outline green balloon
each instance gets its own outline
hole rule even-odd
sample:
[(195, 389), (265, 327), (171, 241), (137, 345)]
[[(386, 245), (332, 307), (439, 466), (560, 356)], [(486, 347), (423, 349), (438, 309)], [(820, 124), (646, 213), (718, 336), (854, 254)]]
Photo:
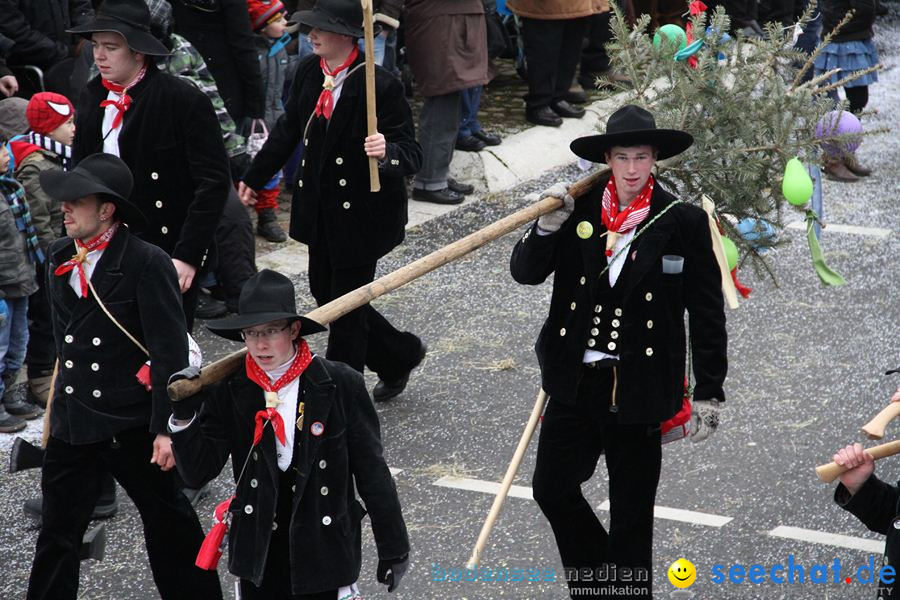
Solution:
[(809, 200), (813, 194), (814, 184), (807, 170), (798, 158), (795, 157), (789, 160), (786, 165), (782, 185), (782, 192), (787, 201), (794, 206), (804, 206)]
[(662, 44), (662, 38), (665, 37), (669, 45), (677, 44), (676, 52), (685, 49), (687, 42), (687, 37), (685, 32), (680, 26), (673, 24), (666, 24), (659, 28), (654, 35), (653, 40), (653, 44), (654, 48), (659, 49)]
[(722, 241), (724, 246), (727, 265), (729, 270), (733, 270), (737, 266), (739, 255), (738, 249), (734, 242), (727, 237), (722, 236)]

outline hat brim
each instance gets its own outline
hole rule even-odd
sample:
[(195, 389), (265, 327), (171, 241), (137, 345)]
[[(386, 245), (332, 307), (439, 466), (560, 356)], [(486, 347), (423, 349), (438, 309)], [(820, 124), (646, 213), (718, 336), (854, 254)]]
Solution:
[(207, 329), (218, 336), (234, 341), (242, 342), (241, 330), (274, 321), (286, 319), (290, 322), (299, 320), (301, 324), (300, 335), (304, 337), (313, 334), (326, 331), (325, 327), (313, 320), (293, 313), (285, 312), (261, 312), (259, 313), (251, 313), (239, 314), (211, 321), (206, 324)]
[(118, 20), (102, 17), (95, 18), (87, 23), (67, 30), (67, 32), (79, 35), (90, 40), (93, 33), (98, 32), (112, 32), (121, 34), (131, 50), (147, 55), (160, 56), (166, 56), (171, 53), (165, 46), (150, 33), (137, 28)]
[(53, 169), (44, 171), (39, 176), (41, 186), (46, 193), (58, 203), (67, 202), (90, 195), (103, 194), (112, 198), (116, 208), (116, 217), (136, 231), (142, 229), (147, 225), (146, 217), (137, 206), (124, 198), (117, 192), (81, 172), (75, 171), (65, 171)]
[(319, 11), (313, 10), (297, 11), (291, 18), (291, 21), (297, 23), (299, 30), (303, 33), (308, 33), (312, 28), (316, 28), (330, 32), (360, 38), (364, 36), (364, 29), (360, 26), (354, 27), (341, 22), (336, 21)]
[(647, 129), (627, 131), (610, 134), (593, 135), (578, 138), (571, 142), (570, 148), (577, 156), (596, 163), (606, 163), (605, 153), (614, 146), (629, 146), (647, 144), (655, 147), (657, 151), (657, 160), (663, 160), (677, 155), (688, 149), (694, 142), (693, 136), (684, 131), (668, 129)]

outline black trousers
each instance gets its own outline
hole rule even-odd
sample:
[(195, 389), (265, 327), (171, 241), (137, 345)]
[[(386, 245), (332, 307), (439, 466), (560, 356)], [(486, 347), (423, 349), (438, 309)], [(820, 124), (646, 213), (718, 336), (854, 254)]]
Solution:
[[(620, 424), (609, 409), (612, 386), (612, 368), (599, 370), (583, 368), (575, 407), (549, 400), (541, 427), (533, 485), (534, 497), (552, 528), (565, 569), (597, 569), (604, 565), (647, 569), (648, 581), (634, 584), (607, 582), (605, 586), (645, 588), (648, 594), (632, 596), (651, 598), (653, 513), (661, 463), (660, 429), (658, 424)], [(609, 478), (610, 526), (608, 533), (581, 492), (581, 484), (592, 477), (601, 453), (605, 455)], [(570, 581), (569, 588), (596, 589), (602, 585), (595, 581)], [(573, 593), (573, 598), (586, 596)]]
[(155, 435), (140, 428), (118, 433), (113, 440), (84, 445), (73, 445), (51, 436), (47, 446), (42, 470), (43, 516), (27, 593), (28, 600), (74, 600), (77, 596), (80, 564), (78, 550), (100, 492), (104, 474), (111, 472), (134, 502), (143, 522), (145, 543), (154, 580), (163, 600), (221, 599), (222, 595), (217, 572), (198, 569), (194, 563), (204, 535), (196, 514), (173, 480), (174, 470), (165, 472), (149, 462)]
[(522, 18), (522, 32), (527, 68), (527, 75), (529, 90), (525, 97), (526, 109), (536, 109), (563, 99), (572, 83), (581, 54), (582, 45), (589, 22), (589, 17), (561, 20), (541, 20), (529, 18)]
[(50, 302), (46, 282), (46, 263), (36, 265), (36, 278), (39, 286), (36, 292), (29, 296), (28, 307), (28, 318), (29, 338), (25, 362), (29, 379), (51, 375), (56, 357), (56, 352), (52, 329), (52, 321), (50, 311)]
[[(408, 332), (400, 332), (382, 315), (367, 303), (329, 324), (329, 337), (326, 358), (346, 363), (361, 373), (367, 367), (385, 381), (396, 381), (418, 363), (421, 353), (422, 344), (418, 337)], [(309, 249), (309, 265), (308, 274), (311, 292), (319, 306), (373, 281), (376, 267), (376, 262), (349, 268), (333, 268), (327, 247), (320, 245)], [(318, 239), (328, 239), (320, 235)]]
[(218, 265), (215, 271), (216, 277), (225, 295), (225, 299), (236, 307), (240, 292), (247, 280), (257, 272), (255, 261), (255, 240), (252, 222), (245, 208), (240, 202), (235, 189), (231, 187), (225, 204), (225, 208), (215, 234), (218, 251)]

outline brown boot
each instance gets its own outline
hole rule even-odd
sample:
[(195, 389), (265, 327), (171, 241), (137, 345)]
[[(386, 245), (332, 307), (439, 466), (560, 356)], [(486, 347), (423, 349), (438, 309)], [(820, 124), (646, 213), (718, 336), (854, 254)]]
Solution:
[(29, 378), (26, 398), (31, 402), (43, 408), (46, 408), (47, 400), (49, 395), (50, 387), (52, 379), (52, 375), (41, 375), (43, 376)]
[(872, 170), (861, 165), (858, 160), (855, 154), (848, 154), (843, 157), (843, 163), (850, 172), (860, 177), (866, 177), (872, 174)]
[(833, 181), (848, 182), (856, 182), (860, 180), (856, 175), (847, 168), (842, 159), (839, 158), (835, 159), (828, 159), (825, 164), (824, 171), (826, 178)]

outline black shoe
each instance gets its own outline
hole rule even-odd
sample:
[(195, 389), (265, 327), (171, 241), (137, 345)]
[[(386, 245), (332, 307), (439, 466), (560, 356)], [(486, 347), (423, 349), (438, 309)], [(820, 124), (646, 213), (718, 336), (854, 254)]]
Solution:
[(374, 401), (381, 402), (389, 400), (397, 396), (403, 392), (408, 383), (412, 370), (419, 366), (427, 353), (427, 349), (426, 344), (422, 343), (419, 357), (415, 364), (403, 375), (394, 381), (388, 382), (380, 379), (374, 388), (372, 394)]
[(452, 178), (448, 178), (447, 183), (450, 190), (463, 195), (469, 195), (474, 193), (474, 186), (469, 184), (461, 183)]
[[(119, 506), (118, 500), (114, 497), (111, 501), (101, 498), (98, 503), (94, 508), (91, 519), (104, 519), (113, 517), (117, 514)], [(42, 497), (30, 498), (24, 502), (23, 510), (28, 515), (40, 519), (42, 516)]]
[(195, 311), (196, 318), (204, 320), (218, 318), (226, 315), (228, 310), (225, 302), (217, 299), (205, 293), (201, 292), (199, 295), (197, 307)]
[(449, 205), (453, 205), (462, 203), (464, 199), (463, 195), (447, 187), (439, 190), (427, 190), (414, 188), (412, 194), (413, 199), (425, 202)]
[(580, 118), (584, 116), (586, 112), (584, 108), (578, 106), (574, 106), (565, 100), (559, 100), (550, 104), (551, 110), (561, 117), (568, 118)]
[(484, 142), (488, 146), (496, 146), (501, 144), (502, 138), (498, 135), (491, 133), (484, 131), (486, 130), (481, 129), (473, 133), (473, 136), (479, 139)]
[(13, 415), (8, 414), (0, 403), (0, 433), (12, 433), (20, 431), (26, 428), (27, 425), (24, 419)]
[(584, 88), (576, 80), (570, 87), (562, 99), (571, 104), (585, 104), (588, 100), (587, 94)]
[(533, 124), (552, 127), (559, 127), (562, 123), (562, 119), (548, 106), (543, 106), (535, 109), (526, 109), (526, 120)]
[(31, 420), (43, 415), (44, 411), (42, 408), (25, 400), (16, 398), (17, 399), (4, 402), (4, 406), (8, 414), (17, 417), (27, 420)]
[(270, 242), (277, 243), (281, 243), (287, 241), (287, 235), (278, 223), (276, 214), (274, 208), (262, 209), (258, 214), (257, 234)]
[(193, 507), (196, 508), (198, 504), (210, 494), (210, 485), (208, 483), (199, 489), (184, 487), (181, 491), (186, 496)]
[(471, 152), (477, 152), (482, 150), (486, 147), (486, 143), (473, 135), (471, 135), (466, 137), (457, 139), (455, 146), (456, 150)]

